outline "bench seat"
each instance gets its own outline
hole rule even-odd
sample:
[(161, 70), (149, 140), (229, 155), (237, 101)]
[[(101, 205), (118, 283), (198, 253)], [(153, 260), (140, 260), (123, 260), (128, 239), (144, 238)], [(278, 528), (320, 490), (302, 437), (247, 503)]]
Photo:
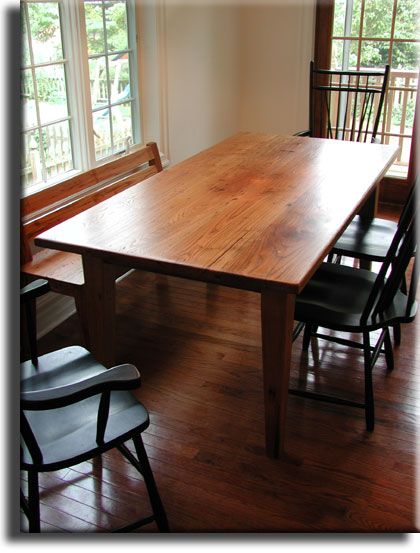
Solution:
[[(82, 259), (78, 254), (43, 248), (39, 249), (34, 248), (33, 240), (36, 236), (73, 216), (150, 177), (163, 169), (157, 144), (152, 142), (131, 153), (116, 158), (90, 170), (76, 175), (51, 187), (21, 199), (21, 272), (23, 283), (40, 278), (48, 280), (52, 291), (74, 297), (82, 329), (85, 346), (89, 346), (89, 341), (85, 299), (84, 294), (84, 277)], [(115, 278), (125, 273), (129, 268), (115, 268)]]

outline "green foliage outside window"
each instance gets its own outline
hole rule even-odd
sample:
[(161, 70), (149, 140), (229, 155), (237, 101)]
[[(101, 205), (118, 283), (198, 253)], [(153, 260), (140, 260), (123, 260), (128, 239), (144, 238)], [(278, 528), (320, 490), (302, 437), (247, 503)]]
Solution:
[[(390, 39), (394, 0), (365, 0), (362, 36), (361, 66), (371, 68), (383, 67), (389, 60), (389, 41), (363, 40), (364, 38), (375, 39)], [(420, 39), (420, 2), (416, 0), (398, 0), (396, 12), (394, 38), (408, 41)], [(391, 65), (393, 69), (417, 70), (419, 65), (419, 47), (417, 42), (394, 42)], [(335, 4), (334, 25), (334, 36), (340, 37), (344, 36), (344, 27), (346, 0), (336, 0)], [(355, 38), (359, 35), (361, 20), (361, 0), (353, 0), (353, 14), (349, 36)], [(357, 48), (350, 48), (349, 67), (357, 67)], [(341, 65), (342, 48), (335, 48), (333, 63), (337, 66)]]

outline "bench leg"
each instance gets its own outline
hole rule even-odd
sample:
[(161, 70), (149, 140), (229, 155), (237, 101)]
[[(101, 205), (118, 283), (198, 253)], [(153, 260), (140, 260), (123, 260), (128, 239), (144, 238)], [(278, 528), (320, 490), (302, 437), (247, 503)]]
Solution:
[(85, 298), (85, 291), (84, 286), (74, 297), (79, 320), (81, 327), (82, 345), (88, 349), (90, 348), (89, 328), (88, 319), (87, 306), (87, 302)]

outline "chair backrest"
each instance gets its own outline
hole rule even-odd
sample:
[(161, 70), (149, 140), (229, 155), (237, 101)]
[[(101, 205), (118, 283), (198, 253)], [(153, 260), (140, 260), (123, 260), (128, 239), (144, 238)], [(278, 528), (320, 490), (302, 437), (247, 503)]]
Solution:
[(408, 209), (412, 209), (411, 208), (413, 201), (415, 206), (416, 205), (417, 193), (416, 188), (417, 190), (417, 178), (411, 185), (407, 198), (405, 201), (404, 205), (399, 218), (398, 225), (400, 225), (404, 220), (405, 214)]
[(112, 160), (90, 170), (80, 173), (53, 186), (21, 199), (21, 264), (31, 260), (31, 253), (30, 242), (35, 236), (100, 202), (114, 195), (162, 170), (162, 166), (159, 151), (156, 143), (152, 142), (131, 153)]
[(386, 66), (384, 71), (349, 71), (316, 69), (312, 61), (310, 67), (310, 133), (312, 137), (330, 138), (350, 141), (369, 142), (374, 141), (378, 130), (389, 74), (389, 65)]
[(389, 307), (394, 299), (395, 295), (400, 288), (410, 261), (414, 256), (414, 261), (409, 289), (406, 297), (405, 316), (408, 316), (415, 301), (416, 290), (418, 281), (417, 260), (417, 243), (416, 220), (417, 208), (415, 186), (413, 186), (413, 192), (410, 196), (405, 206), (396, 232), (388, 251), (385, 259), (381, 266), (361, 319), (362, 324), (370, 318), (381, 320), (383, 314)]

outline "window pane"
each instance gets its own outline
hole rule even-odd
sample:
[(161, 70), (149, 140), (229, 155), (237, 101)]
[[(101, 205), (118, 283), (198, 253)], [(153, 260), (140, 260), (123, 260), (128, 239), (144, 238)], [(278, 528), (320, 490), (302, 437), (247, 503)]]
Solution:
[(334, 17), (333, 36), (341, 37), (342, 36), (350, 36), (354, 37), (358, 36), (360, 27), (361, 5), (361, 0), (354, 0), (352, 4), (352, 11), (348, 13), (350, 21), (346, 21), (346, 12), (348, 0), (336, 0), (334, 6)]
[(31, 70), (24, 70), (21, 74), (21, 90), (22, 112), (22, 121), (23, 129), (27, 129), (36, 125), (37, 121), (36, 109), (34, 97), (34, 92), (33, 79)]
[(97, 160), (107, 156), (112, 153), (110, 122), (110, 111), (109, 108), (93, 113), (94, 140), (95, 144), (95, 152)]
[(22, 9), (20, 13), (21, 21), (21, 31), (22, 37), (21, 41), (22, 51), (22, 66), (26, 66), (30, 64), (30, 59), (28, 43), (27, 29), (26, 20), (23, 10)]
[(107, 41), (107, 46), (108, 52), (126, 50), (128, 46), (127, 19), (126, 14), (126, 6), (125, 2), (107, 2), (105, 10)]
[(124, 54), (122, 55), (110, 56), (109, 61), (111, 93), (111, 103), (122, 101), (130, 97), (130, 84), (128, 55)]
[(63, 66), (58, 64), (49, 66), (41, 67), (36, 69), (35, 74), (37, 85), (41, 124), (45, 125), (50, 122), (68, 117), (68, 111), (66, 93), (66, 88), (64, 70)]
[(91, 99), (93, 108), (99, 107), (108, 104), (108, 91), (106, 65), (106, 58), (104, 57), (94, 58), (89, 60), (90, 87), (91, 87)]
[(400, 152), (396, 161), (392, 167), (394, 175), (400, 173), (400, 176), (405, 176), (407, 172), (407, 168), (408, 166), (410, 153), (411, 143), (411, 138), (401, 138), (397, 136), (386, 136), (385, 139), (385, 143), (389, 144), (394, 145), (401, 148)]
[(420, 39), (420, 5), (418, 0), (398, 0), (394, 34), (395, 38), (404, 39)]
[(419, 62), (419, 45), (415, 43), (405, 42), (395, 42), (393, 46), (392, 59), (392, 68), (396, 69), (413, 70), (418, 70)]
[(391, 34), (393, 8), (394, 0), (365, 0), (364, 22), (363, 31), (363, 36), (371, 38), (390, 38)]
[(361, 54), (361, 60), (360, 62), (361, 68), (382, 68), (388, 63), (389, 47), (389, 41), (362, 41)]
[(333, 69), (337, 69), (342, 67), (343, 53), (343, 45), (344, 41), (342, 40), (333, 40), (332, 43), (331, 67)]
[(342, 69), (344, 66), (348, 69), (357, 69), (358, 41), (354, 40), (333, 40), (332, 47), (332, 53), (331, 68), (336, 69)]
[(32, 47), (34, 58), (34, 63), (41, 63), (62, 60), (63, 56), (58, 4), (55, 2), (49, 2), (45, 3), (28, 3), (28, 7), (30, 20), (30, 28), (32, 40)]
[(104, 27), (103, 20), (103, 9), (102, 2), (94, 1), (89, 1), (84, 3), (85, 11), (86, 29), (89, 54), (97, 54), (105, 52)]
[(22, 134), (22, 158), (21, 163), (22, 167), (21, 171), (22, 179), (22, 186), (26, 188), (30, 185), (42, 182), (42, 173), (39, 149), (40, 151), (39, 143), (40, 145), (39, 133), (37, 130)]
[(346, 0), (336, 0), (334, 6), (334, 19), (333, 32), (333, 36), (344, 36), (344, 28), (346, 8)]
[(133, 134), (132, 127), (132, 123), (131, 102), (119, 105), (112, 108), (113, 139), (114, 147), (114, 153), (118, 152), (126, 148), (127, 144), (127, 140), (132, 138)]
[(72, 169), (73, 168), (70, 133), (68, 121), (56, 124), (50, 125), (42, 129), (43, 150), (45, 159), (47, 179)]
[(354, 0), (353, 5), (353, 9), (351, 27), (351, 36), (356, 37), (358, 37), (360, 33), (361, 7), (361, 0)]

